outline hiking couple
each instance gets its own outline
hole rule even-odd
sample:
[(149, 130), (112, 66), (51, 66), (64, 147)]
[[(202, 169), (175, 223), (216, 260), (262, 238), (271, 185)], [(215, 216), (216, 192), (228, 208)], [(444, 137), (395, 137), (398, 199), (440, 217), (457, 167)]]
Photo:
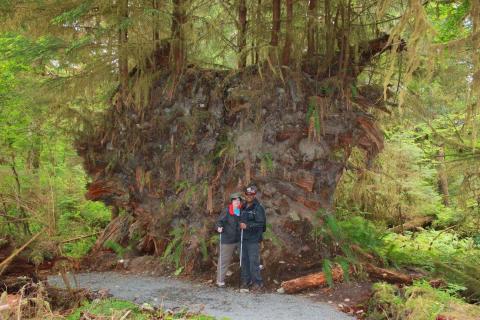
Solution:
[(263, 233), (266, 229), (266, 219), (265, 210), (256, 198), (257, 189), (253, 186), (245, 188), (245, 202), (242, 201), (242, 197), (240, 193), (234, 193), (230, 195), (230, 203), (220, 216), (216, 224), (217, 231), (220, 235), (220, 250), (217, 268), (217, 286), (221, 287), (225, 287), (225, 278), (233, 253), (238, 246), (240, 250), (241, 282), (241, 292), (248, 292), (250, 287), (254, 291), (260, 291), (263, 287), (263, 281), (260, 272), (261, 268), (260, 263), (260, 243), (263, 238)]

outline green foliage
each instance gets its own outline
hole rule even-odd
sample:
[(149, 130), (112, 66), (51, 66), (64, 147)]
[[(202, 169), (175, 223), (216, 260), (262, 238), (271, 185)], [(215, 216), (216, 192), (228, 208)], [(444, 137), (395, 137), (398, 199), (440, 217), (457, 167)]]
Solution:
[(107, 240), (104, 244), (104, 248), (110, 249), (116, 253), (119, 258), (123, 258), (128, 251), (132, 249), (129, 247), (126, 248), (116, 242), (111, 240)]
[(480, 266), (480, 250), (472, 238), (460, 238), (457, 234), (450, 232), (428, 230), (422, 232), (413, 234), (409, 233), (402, 235), (391, 233), (384, 237), (385, 246), (382, 250), (382, 255), (392, 263), (397, 266), (415, 266), (424, 269), (434, 276), (444, 278), (450, 283), (452, 287), (462, 288), (466, 288), (464, 294), (469, 297), (475, 299), (480, 299)]
[(361, 217), (354, 217), (344, 220), (339, 221), (332, 215), (327, 215), (323, 224), (318, 225), (312, 229), (311, 236), (315, 239), (321, 240), (331, 246), (338, 246), (341, 250), (345, 257), (353, 261), (357, 260), (355, 254), (351, 249), (351, 245), (355, 244), (361, 248), (366, 252), (381, 256), (381, 251), (385, 244), (383, 240), (384, 234), (377, 229), (371, 222)]
[(260, 154), (260, 171), (264, 173), (262, 174), (267, 174), (268, 172), (272, 172), (275, 168), (275, 164), (272, 157), (271, 153), (262, 153), (264, 154)]
[[(50, 239), (56, 242), (94, 233), (105, 227), (111, 217), (109, 211), (103, 204), (86, 201), (84, 197), (87, 179), (80, 160), (73, 147), (71, 135), (67, 134), (72, 123), (67, 123), (51, 110), (46, 99), (37, 95), (38, 88), (44, 81), (37, 73), (46, 71), (38, 67), (38, 62), (52, 57), (51, 52), (61, 43), (50, 37), (40, 38), (34, 41), (25, 37), (13, 34), (0, 34), (0, 132), (0, 197), (2, 201), (2, 215), (0, 215), (0, 235), (9, 234), (17, 239), (28, 238), (30, 233), (36, 232), (45, 227)], [(62, 245), (65, 254), (78, 257), (89, 250), (96, 238), (92, 237)], [(17, 224), (9, 222), (20, 218), (25, 222)], [(39, 261), (41, 255), (36, 254), (34, 259)], [(50, 249), (56, 252), (55, 243)]]
[(272, 225), (267, 223), (266, 230), (263, 235), (263, 238), (268, 241), (272, 241), (270, 242), (275, 246), (279, 248), (281, 248), (285, 246), (285, 243), (273, 232)]
[(131, 315), (126, 319), (131, 319), (146, 320), (150, 318), (148, 315), (143, 315), (138, 306), (131, 302), (122, 300), (114, 299), (108, 299), (104, 300), (100, 300), (99, 302), (85, 302), (81, 307), (77, 309), (71, 314), (66, 318), (69, 320), (79, 320), (82, 312), (87, 312), (95, 315), (107, 317), (114, 317), (112, 316), (120, 317), (124, 315), (127, 311), (131, 310)]
[[(376, 161), (374, 167), (359, 174), (348, 173), (342, 178), (337, 195), (337, 205), (342, 208), (348, 208), (355, 207), (366, 213), (369, 218), (391, 225), (398, 225), (416, 216), (439, 215), (445, 216), (447, 210), (443, 205), (439, 194), (435, 186), (437, 173), (428, 155), (414, 141), (415, 135), (399, 133), (395, 129), (387, 138), (385, 149)], [(364, 166), (364, 155), (359, 152), (355, 152), (350, 160), (353, 166), (358, 168)]]
[(177, 271), (175, 272), (181, 273), (181, 260), (184, 246), (183, 239), (185, 232), (184, 226), (180, 226), (173, 229), (170, 233), (171, 239), (164, 252), (162, 256), (162, 260), (174, 264)]
[(308, 104), (308, 106), (306, 114), (306, 122), (308, 127), (312, 121), (313, 122), (314, 128), (315, 131), (317, 136), (321, 136), (321, 112), (320, 108), (322, 107), (318, 102), (318, 97), (314, 96), (313, 97), (309, 97)]
[(193, 314), (185, 310), (181, 310), (173, 313), (170, 311), (165, 311), (161, 309), (157, 309), (153, 311), (142, 311), (138, 305), (128, 301), (116, 299), (106, 299), (92, 302), (84, 302), (82, 306), (74, 310), (71, 314), (66, 317), (67, 320), (76, 320), (80, 319), (82, 313), (88, 313), (103, 318), (113, 319), (138, 320), (158, 319), (171, 320), (179, 319), (198, 320), (215, 320), (215, 318), (210, 316), (195, 314)]
[(446, 318), (465, 319), (477, 319), (480, 315), (480, 308), (477, 306), (469, 305), (450, 292), (445, 290), (432, 288), (426, 281), (419, 281), (404, 289), (400, 289), (393, 285), (382, 283), (374, 283), (372, 299), (370, 301), (367, 319), (383, 320), (392, 319), (419, 320), (428, 320), (437, 319), (437, 316), (441, 315)]

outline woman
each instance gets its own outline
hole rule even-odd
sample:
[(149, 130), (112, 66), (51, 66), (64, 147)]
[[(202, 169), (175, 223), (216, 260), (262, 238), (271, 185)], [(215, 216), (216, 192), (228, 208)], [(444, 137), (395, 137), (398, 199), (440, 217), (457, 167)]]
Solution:
[(220, 235), (220, 251), (217, 267), (217, 287), (225, 287), (225, 276), (229, 267), (233, 253), (238, 245), (240, 236), (239, 222), (241, 209), (242, 205), (240, 193), (234, 193), (230, 195), (230, 203), (221, 214), (216, 224), (216, 228)]

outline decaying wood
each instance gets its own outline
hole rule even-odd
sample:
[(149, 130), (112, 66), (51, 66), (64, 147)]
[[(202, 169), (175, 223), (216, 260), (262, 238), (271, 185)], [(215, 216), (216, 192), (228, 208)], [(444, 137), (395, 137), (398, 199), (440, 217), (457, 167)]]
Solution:
[(91, 234), (78, 236), (70, 239), (67, 239), (60, 242), (63, 244), (73, 242), (83, 239), (98, 235), (101, 232), (96, 232)]
[(0, 275), (2, 275), (8, 266), (19, 253), (20, 253), (26, 248), (40, 236), (44, 231), (45, 230), (43, 230), (36, 234), (29, 240), (23, 245), (19, 248), (15, 250), (12, 254), (3, 261), (0, 264)]
[[(326, 276), (324, 272), (319, 272), (282, 282), (281, 287), (285, 293), (296, 293), (308, 289), (327, 285)], [(391, 283), (398, 284), (405, 284), (407, 285), (412, 283), (414, 279), (418, 278), (411, 275), (389, 269), (381, 268), (367, 262), (363, 264), (366, 271), (372, 279), (380, 280)], [(332, 269), (332, 278), (335, 283), (343, 280), (344, 272), (340, 266), (337, 266)]]
[(377, 267), (370, 263), (366, 263), (365, 268), (367, 272), (371, 278), (397, 284), (411, 284), (415, 278), (410, 275), (406, 274), (396, 271), (388, 269), (382, 268)]
[[(308, 289), (327, 285), (327, 281), (326, 276), (324, 272), (318, 272), (305, 276), (282, 282), (281, 286), (284, 290), (285, 293), (295, 293), (304, 290)], [(343, 269), (337, 265), (336, 267), (332, 268), (332, 278), (335, 283), (343, 279)]]
[(423, 227), (429, 224), (434, 220), (434, 216), (419, 216), (421, 217), (416, 217), (413, 219), (404, 223), (403, 225), (398, 225), (389, 229), (389, 231), (394, 232), (409, 231), (417, 229), (415, 228)]

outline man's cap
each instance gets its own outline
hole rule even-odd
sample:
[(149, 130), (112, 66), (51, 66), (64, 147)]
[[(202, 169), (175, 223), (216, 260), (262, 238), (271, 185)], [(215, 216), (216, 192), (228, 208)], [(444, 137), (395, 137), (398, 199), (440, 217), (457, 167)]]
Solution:
[(254, 186), (250, 186), (245, 189), (245, 194), (248, 195), (256, 195), (257, 191), (257, 188)]
[(230, 194), (230, 200), (232, 200), (236, 198), (242, 199), (241, 198), (241, 194), (239, 192), (235, 192), (235, 193)]

